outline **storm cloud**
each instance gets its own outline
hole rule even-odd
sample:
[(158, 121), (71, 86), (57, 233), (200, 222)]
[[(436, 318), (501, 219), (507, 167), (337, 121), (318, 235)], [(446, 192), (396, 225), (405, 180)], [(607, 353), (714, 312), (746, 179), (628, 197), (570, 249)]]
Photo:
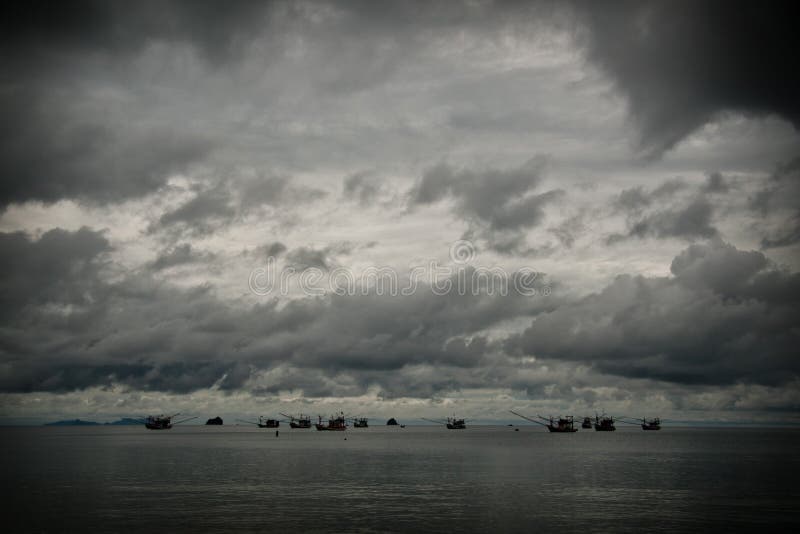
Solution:
[[(791, 4), (733, 5), (715, 0), (660, 2), (255, 2), (81, 2), (14, 2), (4, 10), (0, 91), (0, 419), (25, 406), (38, 418), (82, 395), (138, 414), (160, 398), (184, 407), (191, 393), (214, 405), (258, 403), (276, 411), (281, 403), (365, 403), (379, 411), (464, 407), (465, 416), (497, 420), (511, 403), (528, 403), (558, 411), (642, 407), (663, 414), (687, 411), (734, 419), (746, 411), (800, 411), (796, 347), (800, 230), (798, 73), (791, 58), (797, 43)], [(350, 293), (300, 291), (299, 278), (311, 268), (325, 276), (391, 272), (402, 285), (417, 281), (416, 291), (391, 295), (360, 281)], [(451, 284), (477, 272), (505, 275), (513, 290), (501, 295), (485, 286), (442, 293), (419, 271), (438, 269)], [(263, 294), (252, 287), (253, 273), (268, 267), (290, 280), (287, 290)], [(521, 280), (534, 281), (532, 294), (513, 289)]]
[(601, 291), (537, 317), (525, 332), (508, 340), (508, 348), (546, 359), (578, 361), (594, 366), (604, 372), (630, 377), (648, 376), (671, 382), (694, 384), (723, 384), (746, 382), (773, 385), (791, 382), (800, 370), (794, 351), (797, 341), (797, 307), (800, 296), (800, 275), (779, 270), (760, 253), (741, 251), (726, 243), (717, 241), (707, 245), (692, 245), (672, 261), (671, 277), (620, 276)]
[(469, 223), (473, 232), (486, 239), (495, 250), (510, 253), (524, 250), (524, 230), (538, 225), (544, 220), (544, 207), (565, 195), (563, 190), (557, 189), (540, 192), (534, 191), (541, 181), (547, 162), (545, 157), (539, 156), (529, 160), (519, 168), (505, 170), (495, 169), (475, 170), (455, 169), (446, 164), (440, 164), (426, 171), (410, 194), (410, 204), (416, 207), (447, 199), (453, 201), (453, 213)]
[(104, 94), (96, 92), (88, 82), (97, 70), (112, 72), (115, 65), (132, 61), (141, 50), (155, 41), (182, 41), (195, 44), (202, 54), (215, 58), (229, 50), (242, 32), (256, 20), (247, 16), (250, 8), (241, 3), (233, 10), (219, 10), (211, 3), (193, 6), (180, 2), (146, 2), (129, 11), (119, 3), (88, 0), (63, 5), (44, 2), (11, 2), (2, 21), (3, 40), (0, 51), (6, 70), (0, 100), (0, 120), (3, 140), (0, 146), (0, 206), (33, 200), (53, 202), (64, 198), (96, 202), (113, 202), (150, 193), (164, 185), (170, 173), (179, 172), (205, 157), (214, 146), (209, 136), (174, 123), (153, 124), (136, 116), (129, 97), (111, 89)]
[(576, 10), (585, 17), (584, 40), (589, 59), (610, 75), (627, 99), (630, 113), (639, 131), (639, 146), (648, 155), (659, 155), (723, 112), (753, 114), (775, 114), (790, 122), (796, 128), (800, 127), (800, 106), (795, 96), (800, 90), (800, 78), (790, 51), (796, 49), (800, 43), (792, 21), (797, 17), (795, 7), (790, 2), (767, 5), (731, 3), (720, 0), (680, 1), (617, 2), (603, 4), (575, 2)]
[[(74, 233), (54, 230), (36, 240), (20, 235), (3, 235), (3, 248), (37, 262), (68, 248), (71, 254), (47, 265), (55, 271), (40, 271), (20, 262), (13, 273), (3, 273), (10, 285), (3, 289), (4, 309), (18, 309), (14, 317), (6, 317), (3, 351), (6, 363), (0, 383), (5, 391), (66, 391), (100, 385), (124, 384), (141, 389), (188, 392), (217, 384), (224, 389), (240, 388), (249, 380), (278, 367), (349, 375), (351, 394), (374, 384), (396, 394), (416, 388), (433, 388), (439, 382), (408, 384), (380, 371), (397, 371), (422, 365), (469, 368), (486, 365), (491, 361), (486, 337), (473, 334), (503, 320), (552, 308), (554, 299), (495, 294), (437, 295), (426, 286), (409, 296), (380, 295), (372, 289), (356, 295), (294, 300), (279, 308), (274, 300), (243, 308), (220, 298), (212, 286), (202, 285), (184, 289), (166, 284), (140, 272), (116, 281), (102, 272), (98, 263), (109, 247), (101, 235), (84, 229)], [(182, 245), (158, 257), (153, 267), (158, 270), (197, 259), (189, 248)], [(302, 387), (304, 382), (293, 382), (291, 372), (282, 381), (260, 386), (276, 391)], [(342, 393), (332, 385), (315, 384), (307, 393), (317, 395)], [(31, 322), (38, 324), (36, 333), (26, 329)], [(59, 290), (67, 282), (70, 293)]]
[(74, 233), (59, 229), (50, 230), (35, 240), (21, 232), (9, 233), (0, 233), (0, 249), (3, 257), (11, 260), (2, 262), (0, 277), (3, 315), (23, 313), (31, 306), (69, 306), (86, 304), (97, 281), (98, 272), (102, 268), (103, 256), (111, 250), (111, 245), (101, 233), (84, 227)]

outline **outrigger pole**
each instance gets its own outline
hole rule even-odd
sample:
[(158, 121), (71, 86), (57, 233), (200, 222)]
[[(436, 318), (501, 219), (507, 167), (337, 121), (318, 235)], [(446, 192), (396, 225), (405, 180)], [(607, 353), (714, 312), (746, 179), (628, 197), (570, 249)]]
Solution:
[(620, 418), (617, 418), (617, 421), (620, 422), (631, 425), (640, 426), (644, 420), (635, 422), (628, 421), (624, 419)]
[(441, 420), (434, 420), (426, 418), (420, 418), (423, 420), (434, 423), (439, 424), (447, 424), (445, 421)]
[(548, 425), (540, 421), (528, 417), (513, 411), (514, 410), (509, 410), (512, 414), (516, 415), (519, 417), (534, 423), (544, 426), (548, 426)]
[[(180, 424), (197, 418), (199, 416), (195, 416), (173, 423), (171, 424), (175, 425)], [(178, 415), (177, 413), (176, 415)]]
[(236, 419), (237, 422), (241, 422), (244, 423), (258, 426), (258, 423), (244, 420), (238, 419)]

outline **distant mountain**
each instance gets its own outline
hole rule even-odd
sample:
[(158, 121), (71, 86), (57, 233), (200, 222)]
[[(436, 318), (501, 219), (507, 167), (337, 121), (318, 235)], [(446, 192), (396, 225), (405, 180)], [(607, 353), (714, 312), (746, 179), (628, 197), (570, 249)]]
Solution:
[(109, 423), (105, 423), (105, 425), (115, 426), (128, 425), (142, 425), (143, 421), (141, 419), (125, 418)]
[(114, 426), (135, 425), (139, 425), (143, 424), (143, 421), (139, 419), (129, 418), (122, 418), (116, 421), (104, 423), (100, 423), (92, 421), (86, 421), (79, 419), (58, 421), (56, 422), (47, 423), (43, 426)]
[(101, 424), (96, 422), (90, 421), (86, 421), (78, 419), (72, 420), (66, 420), (48, 423), (43, 426), (98, 426)]

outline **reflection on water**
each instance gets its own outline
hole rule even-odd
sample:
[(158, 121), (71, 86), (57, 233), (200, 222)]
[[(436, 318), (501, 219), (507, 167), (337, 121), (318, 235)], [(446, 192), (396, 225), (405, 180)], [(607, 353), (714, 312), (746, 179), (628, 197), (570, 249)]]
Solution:
[(668, 531), (768, 526), (798, 529), (800, 521), (796, 508), (800, 494), (792, 476), (799, 471), (800, 431), (769, 429), (665, 429), (657, 433), (630, 429), (609, 433), (550, 434), (540, 428), (472, 427), (460, 432), (433, 427), (351, 429), (344, 433), (323, 433), (310, 430), (282, 430), (278, 439), (271, 430), (246, 427), (186, 427), (150, 432), (141, 427), (4, 428), (0, 431), (5, 509), (17, 511), (12, 528), (19, 531), (173, 531), (177, 530), (302, 531), (490, 531), (555, 530), (573, 532)]

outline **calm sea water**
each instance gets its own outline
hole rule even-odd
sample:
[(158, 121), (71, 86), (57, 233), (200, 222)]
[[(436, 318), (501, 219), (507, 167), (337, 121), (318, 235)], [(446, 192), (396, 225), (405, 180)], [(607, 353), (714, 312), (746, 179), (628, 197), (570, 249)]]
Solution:
[(282, 429), (277, 439), (273, 430), (230, 426), (216, 427), (184, 426), (168, 431), (149, 431), (141, 427), (0, 428), (4, 514), (3, 531), (143, 532), (208, 531), (442, 531), (673, 532), (707, 530), (800, 530), (800, 431), (772, 429), (667, 429), (647, 433), (632, 426), (610, 434), (584, 430), (573, 434), (551, 434), (539, 427), (472, 427), (458, 432), (436, 427), (375, 427), (349, 430), (344, 433)]

